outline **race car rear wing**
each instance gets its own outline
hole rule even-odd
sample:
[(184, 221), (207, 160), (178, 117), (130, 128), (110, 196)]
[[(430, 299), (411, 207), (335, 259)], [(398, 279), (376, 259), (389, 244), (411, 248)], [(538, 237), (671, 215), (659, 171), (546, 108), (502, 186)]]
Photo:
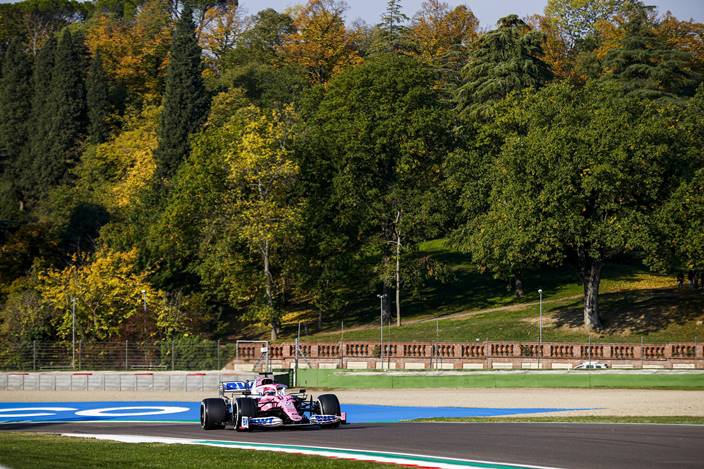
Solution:
[(255, 382), (249, 381), (230, 381), (226, 382), (220, 382), (219, 387), (219, 391), (222, 397), (225, 393), (240, 394), (244, 394), (242, 395), (250, 394), (253, 386)]

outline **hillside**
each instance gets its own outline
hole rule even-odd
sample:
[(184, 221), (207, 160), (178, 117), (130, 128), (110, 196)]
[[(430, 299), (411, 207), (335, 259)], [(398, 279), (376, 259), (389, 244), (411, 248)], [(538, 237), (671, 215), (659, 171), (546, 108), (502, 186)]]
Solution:
[[(539, 288), (543, 290), (543, 341), (586, 341), (590, 335), (584, 329), (582, 319), (582, 290), (575, 273), (566, 268), (555, 270), (548, 269), (528, 274), (524, 280), (525, 296), (519, 299), (511, 291), (507, 291), (505, 283), (473, 269), (465, 256), (447, 247), (442, 239), (421, 244), (418, 256), (431, 256), (445, 263), (453, 275), (453, 280), (446, 283), (432, 282), (416, 298), (406, 295), (402, 309), (404, 319), (401, 328), (386, 325), (384, 335), (398, 341), (427, 340), (464, 341), (469, 340), (539, 340)], [(635, 342), (697, 341), (704, 338), (704, 295), (700, 290), (678, 289), (672, 276), (654, 274), (640, 265), (624, 263), (605, 266), (601, 287), (600, 307), (605, 326), (601, 332), (591, 334), (592, 341)], [(295, 337), (298, 321), (302, 323), (303, 341), (379, 340), (379, 307), (374, 292), (369, 292), (366, 307), (345, 320), (343, 332), (341, 322), (315, 333), (316, 317), (311, 314), (290, 315), (285, 340)]]

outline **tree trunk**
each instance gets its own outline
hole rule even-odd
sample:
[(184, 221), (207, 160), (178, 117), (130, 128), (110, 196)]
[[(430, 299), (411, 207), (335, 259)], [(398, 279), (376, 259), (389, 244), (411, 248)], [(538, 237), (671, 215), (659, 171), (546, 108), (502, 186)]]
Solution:
[(584, 291), (584, 325), (590, 330), (596, 330), (601, 328), (602, 324), (599, 314), (598, 303), (598, 297), (602, 264), (597, 261), (588, 261), (588, 263), (582, 267), (582, 279)]
[[(269, 253), (269, 242), (267, 239), (264, 243), (262, 251), (263, 262), (264, 264), (265, 286), (267, 301), (267, 306), (273, 310), (272, 278), (269, 265), (270, 264)], [(276, 340), (278, 337), (278, 321), (272, 317), (271, 324), (271, 340)]]
[(400, 221), (401, 213), (402, 212), (398, 211), (396, 223), (397, 240), (396, 241), (396, 293), (396, 317), (397, 327), (401, 327), (401, 320), (400, 297), (400, 260), (401, 240)]
[(522, 281), (520, 277), (516, 276), (515, 281), (515, 296), (518, 298), (523, 298), (525, 293), (524, 290)]

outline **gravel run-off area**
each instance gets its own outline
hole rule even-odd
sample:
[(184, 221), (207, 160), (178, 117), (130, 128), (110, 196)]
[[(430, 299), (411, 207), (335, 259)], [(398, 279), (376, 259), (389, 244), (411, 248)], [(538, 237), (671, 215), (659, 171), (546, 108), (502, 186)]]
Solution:
[[(559, 416), (691, 416), (704, 417), (704, 391), (650, 390), (570, 389), (431, 389), (355, 390), (319, 391), (308, 389), (314, 396), (323, 392), (333, 392), (337, 394), (342, 404), (366, 404), (404, 406), (445, 407), (514, 408), (581, 408), (590, 410), (566, 412), (561, 412)], [(0, 402), (64, 402), (87, 401), (187, 401), (197, 402), (206, 397), (215, 397), (218, 393), (190, 392), (163, 392), (155, 391), (133, 392), (36, 391), (0, 391)], [(530, 414), (537, 417), (542, 414)]]

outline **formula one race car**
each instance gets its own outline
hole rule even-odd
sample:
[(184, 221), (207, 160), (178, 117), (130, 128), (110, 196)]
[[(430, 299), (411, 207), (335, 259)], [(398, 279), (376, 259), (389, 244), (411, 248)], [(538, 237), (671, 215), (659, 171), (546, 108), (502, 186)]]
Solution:
[(342, 423), (346, 423), (346, 414), (341, 411), (339, 402), (335, 394), (323, 394), (318, 396), (316, 400), (303, 389), (296, 393), (287, 393), (287, 388), (284, 384), (275, 383), (271, 375), (266, 374), (253, 381), (222, 382), (219, 386), (219, 397), (205, 399), (201, 402), (200, 411), (201, 427), (206, 430), (219, 429), (231, 426), (238, 431), (248, 431), (257, 428), (316, 426), (323, 428), (337, 428)]

